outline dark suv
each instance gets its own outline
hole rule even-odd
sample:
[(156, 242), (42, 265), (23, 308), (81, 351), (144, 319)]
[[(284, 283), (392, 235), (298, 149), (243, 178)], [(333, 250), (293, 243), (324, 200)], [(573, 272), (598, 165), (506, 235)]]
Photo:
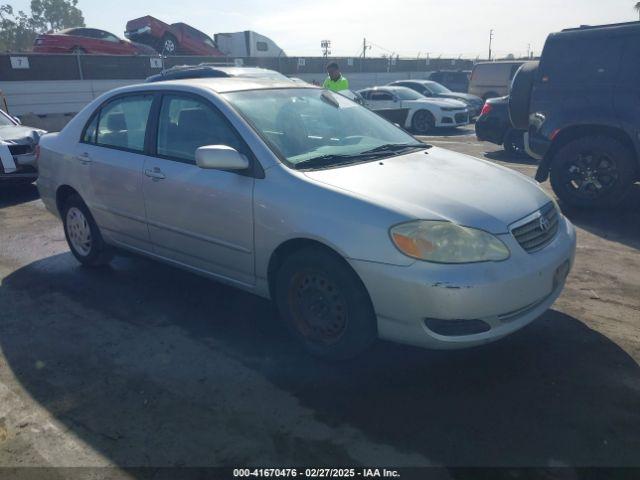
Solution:
[(614, 206), (622, 201), (640, 175), (640, 22), (567, 29), (549, 36), (539, 62), (528, 62), (521, 67), (514, 79), (511, 89), (509, 111), (514, 128), (526, 130), (525, 145), (528, 153), (541, 161), (535, 178), (541, 182), (550, 177), (552, 187), (559, 198), (567, 204), (580, 207)]

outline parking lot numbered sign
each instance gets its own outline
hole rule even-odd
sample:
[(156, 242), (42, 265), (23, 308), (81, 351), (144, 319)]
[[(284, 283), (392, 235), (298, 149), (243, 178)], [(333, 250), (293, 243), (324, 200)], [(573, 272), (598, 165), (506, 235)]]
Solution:
[(10, 59), (12, 69), (28, 69), (30, 68), (29, 61), (28, 57), (25, 57), (11, 56)]
[(150, 57), (150, 68), (155, 69), (162, 69), (163, 67), (163, 63), (161, 58), (157, 57)]
[(0, 160), (3, 167), (4, 173), (11, 173), (16, 171), (16, 166), (12, 155), (9, 149), (8, 144), (0, 140)]

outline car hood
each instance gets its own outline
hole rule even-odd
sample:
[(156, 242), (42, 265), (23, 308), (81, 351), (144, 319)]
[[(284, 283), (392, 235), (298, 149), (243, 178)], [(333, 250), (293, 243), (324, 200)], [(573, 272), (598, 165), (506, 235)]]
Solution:
[(444, 93), (437, 95), (441, 98), (446, 98), (463, 100), (472, 103), (482, 103), (482, 99), (474, 95), (462, 93), (454, 92)]
[(29, 144), (36, 144), (42, 134), (47, 133), (43, 130), (35, 129), (32, 127), (19, 125), (0, 126), (0, 141), (22, 145)]
[(422, 99), (416, 100), (403, 101), (404, 104), (414, 105), (417, 106), (426, 104), (439, 107), (452, 108), (465, 108), (468, 106), (466, 104), (458, 100), (447, 98), (426, 98)]
[(365, 200), (395, 211), (410, 219), (447, 220), (462, 225), (482, 229), (495, 234), (508, 232), (508, 225), (530, 214), (551, 201), (550, 197), (531, 179), (512, 170), (478, 159), (439, 148), (433, 147), (428, 150), (372, 162), (330, 169), (304, 172), (308, 178), (357, 195)]

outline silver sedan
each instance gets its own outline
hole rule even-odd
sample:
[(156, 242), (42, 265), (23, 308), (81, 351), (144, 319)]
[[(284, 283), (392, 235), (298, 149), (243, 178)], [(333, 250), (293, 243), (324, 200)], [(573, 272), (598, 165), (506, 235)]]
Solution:
[(161, 82), (114, 89), (92, 102), (59, 133), (44, 136), (41, 141), (38, 187), (46, 207), (61, 218), (71, 252), (83, 265), (96, 266), (108, 262), (116, 249), (125, 249), (198, 273), (272, 299), (294, 334), (314, 354), (341, 359), (361, 353), (377, 338), (430, 348), (461, 348), (490, 342), (518, 330), (545, 312), (560, 294), (575, 256), (575, 230), (550, 198), (533, 180), (491, 163), (426, 145), (360, 105), (323, 89), (270, 80), (213, 78)]

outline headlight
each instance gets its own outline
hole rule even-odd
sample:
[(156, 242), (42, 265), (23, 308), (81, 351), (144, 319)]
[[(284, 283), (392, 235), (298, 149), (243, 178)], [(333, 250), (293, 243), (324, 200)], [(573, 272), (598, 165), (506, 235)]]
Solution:
[(463, 227), (446, 221), (425, 221), (420, 220), (398, 225), (390, 229), (391, 238), (396, 247), (404, 254), (410, 257), (426, 261), (440, 263), (468, 263), (490, 261), (501, 261), (509, 258), (510, 253), (506, 245), (493, 235), (484, 231), (467, 227)]

